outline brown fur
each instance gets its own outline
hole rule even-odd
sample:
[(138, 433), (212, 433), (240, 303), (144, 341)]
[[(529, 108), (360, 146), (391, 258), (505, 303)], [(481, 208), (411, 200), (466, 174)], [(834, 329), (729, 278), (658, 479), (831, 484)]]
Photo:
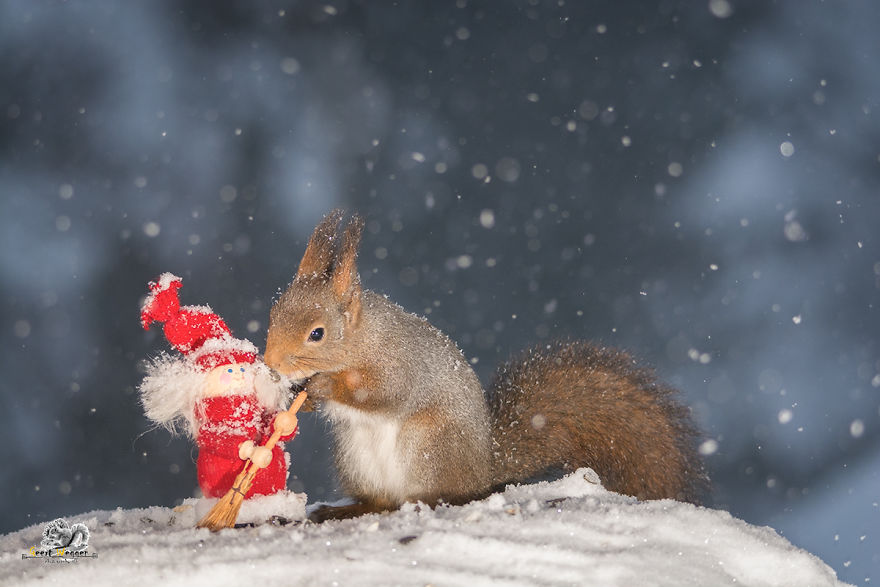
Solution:
[[(364, 222), (356, 218), (347, 224), (341, 242), (337, 234), (343, 213), (334, 210), (315, 228), (294, 281), (272, 308), (265, 357), (267, 365), (304, 382), (312, 400), (317, 400), (333, 424), (335, 459), (344, 488), (363, 503), (340, 510), (338, 516), (395, 508), (407, 501), (462, 503), (487, 494), (493, 485), (524, 480), (554, 468), (594, 467), (607, 488), (647, 499), (667, 497), (695, 501), (705, 479), (693, 445), (695, 434), (685, 409), (674, 402), (671, 390), (656, 382), (648, 371), (636, 368), (624, 352), (599, 349), (587, 343), (557, 344), (532, 352), (500, 369), (491, 393), (491, 412), (477, 377), (455, 344), (421, 317), (414, 316), (382, 296), (361, 288), (355, 261)], [(310, 334), (320, 327), (325, 333), (321, 341), (310, 340)]]
[(538, 475), (553, 467), (569, 470), (588, 465), (597, 472), (607, 489), (644, 499), (673, 498), (696, 503), (706, 487), (706, 478), (695, 449), (696, 433), (686, 409), (674, 401), (675, 391), (658, 382), (650, 371), (637, 367), (628, 353), (579, 342), (557, 342), (536, 348), (500, 367), (493, 382), (490, 402), (493, 415), (493, 440), (496, 447), (494, 483), (500, 484)]
[(376, 394), (369, 391), (380, 386), (381, 382), (370, 367), (366, 366), (358, 368), (352, 368), (341, 371), (317, 374), (310, 378), (308, 388), (311, 395), (318, 399), (329, 400), (352, 406), (362, 410), (371, 412), (387, 408)]
[(336, 234), (343, 215), (342, 211), (337, 209), (328, 214), (315, 229), (310, 239), (298, 270), (296, 277), (300, 279), (327, 279), (334, 260), (336, 249)]
[(457, 435), (456, 422), (440, 409), (433, 408), (420, 411), (409, 417), (404, 424), (404, 431), (424, 438), (424, 446), (421, 456), (425, 461), (446, 462), (442, 475), (438, 475), (432, 483), (430, 489), (422, 494), (421, 501), (432, 505), (441, 502), (455, 504), (466, 503), (488, 491), (489, 487), (482, 481), (482, 486), (475, 485), (485, 479), (485, 471), (474, 470), (480, 461), (466, 453), (471, 447), (454, 441)]

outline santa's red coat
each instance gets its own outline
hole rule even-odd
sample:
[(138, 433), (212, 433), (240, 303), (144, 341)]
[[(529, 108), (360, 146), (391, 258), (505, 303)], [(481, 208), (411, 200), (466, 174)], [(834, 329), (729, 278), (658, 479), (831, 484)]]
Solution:
[[(236, 477), (247, 462), (239, 458), (239, 445), (250, 439), (259, 447), (273, 434), (272, 422), (275, 414), (262, 409), (253, 395), (232, 395), (205, 398), (199, 402), (196, 412), (198, 427), (196, 440), (199, 448), (197, 463), (198, 482), (205, 497), (221, 497), (231, 488)], [(292, 434), (282, 437), (273, 449), (271, 463), (265, 468), (258, 471), (246, 498), (256, 495), (269, 495), (286, 488), (288, 469), (287, 456), (281, 443), (290, 439), (297, 433), (295, 429)]]

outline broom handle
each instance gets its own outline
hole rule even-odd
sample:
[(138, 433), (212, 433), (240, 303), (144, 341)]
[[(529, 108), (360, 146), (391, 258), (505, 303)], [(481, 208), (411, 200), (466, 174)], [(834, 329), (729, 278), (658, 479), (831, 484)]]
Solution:
[[(301, 391), (291, 404), (287, 411), (290, 415), (295, 415), (307, 398), (307, 394), (305, 391)], [(280, 438), (281, 436), (281, 432), (278, 428), (273, 426), (274, 430), (270, 438), (264, 443), (263, 447), (272, 450)]]
[[(245, 483), (249, 487), (252, 481), (259, 469), (254, 462), (248, 459), (247, 464), (238, 475), (233, 484), (233, 488), (240, 489)], [(301, 391), (296, 397), (288, 409), (287, 412), (293, 415), (299, 410), (307, 398), (307, 392)], [(262, 446), (270, 450), (272, 450), (280, 438), (281, 434), (279, 428), (274, 428), (272, 435)]]

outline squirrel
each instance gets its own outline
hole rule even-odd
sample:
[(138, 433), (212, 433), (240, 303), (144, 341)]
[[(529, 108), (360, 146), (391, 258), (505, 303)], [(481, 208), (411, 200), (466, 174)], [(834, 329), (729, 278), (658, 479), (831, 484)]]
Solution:
[(341, 518), (396, 509), (406, 502), (462, 504), (485, 496), (509, 483), (528, 481), (550, 473), (591, 466), (608, 489), (644, 500), (670, 498), (698, 504), (709, 483), (696, 449), (697, 431), (686, 408), (675, 401), (675, 391), (659, 382), (651, 371), (637, 366), (628, 353), (582, 341), (555, 342), (533, 348), (498, 368), (487, 395), (461, 350), (440, 330), (386, 298), (362, 287), (355, 262), (364, 222), (355, 215), (338, 235), (343, 212), (334, 209), (316, 226), (293, 281), (271, 308), (264, 363), (303, 385), (310, 396), (309, 409), (319, 408), (331, 424), (335, 463), (342, 488), (358, 502), (347, 506), (324, 506), (313, 519)]

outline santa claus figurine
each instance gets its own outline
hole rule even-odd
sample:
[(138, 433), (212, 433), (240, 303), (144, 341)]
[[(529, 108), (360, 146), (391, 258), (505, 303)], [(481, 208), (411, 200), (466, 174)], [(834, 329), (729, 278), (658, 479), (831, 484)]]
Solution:
[(147, 417), (173, 431), (182, 425), (198, 444), (197, 472), (199, 484), (205, 497), (222, 497), (230, 488), (248, 458), (261, 468), (246, 496), (267, 495), (286, 489), (289, 460), (282, 443), (295, 435), (297, 427), (296, 416), (286, 415), (275, 424), (282, 424), (280, 442), (271, 450), (259, 446), (272, 434), (275, 415), (282, 411), (288, 399), (289, 382), (268, 369), (258, 358), (257, 348), (247, 340), (234, 338), (225, 322), (207, 306), (180, 306), (178, 290), (182, 285), (182, 279), (167, 272), (149, 284), (150, 292), (142, 305), (141, 322), (145, 330), (154, 322), (164, 323), (164, 333), (170, 344), (182, 353), (182, 357), (162, 355), (151, 362), (140, 388), (141, 398)]

